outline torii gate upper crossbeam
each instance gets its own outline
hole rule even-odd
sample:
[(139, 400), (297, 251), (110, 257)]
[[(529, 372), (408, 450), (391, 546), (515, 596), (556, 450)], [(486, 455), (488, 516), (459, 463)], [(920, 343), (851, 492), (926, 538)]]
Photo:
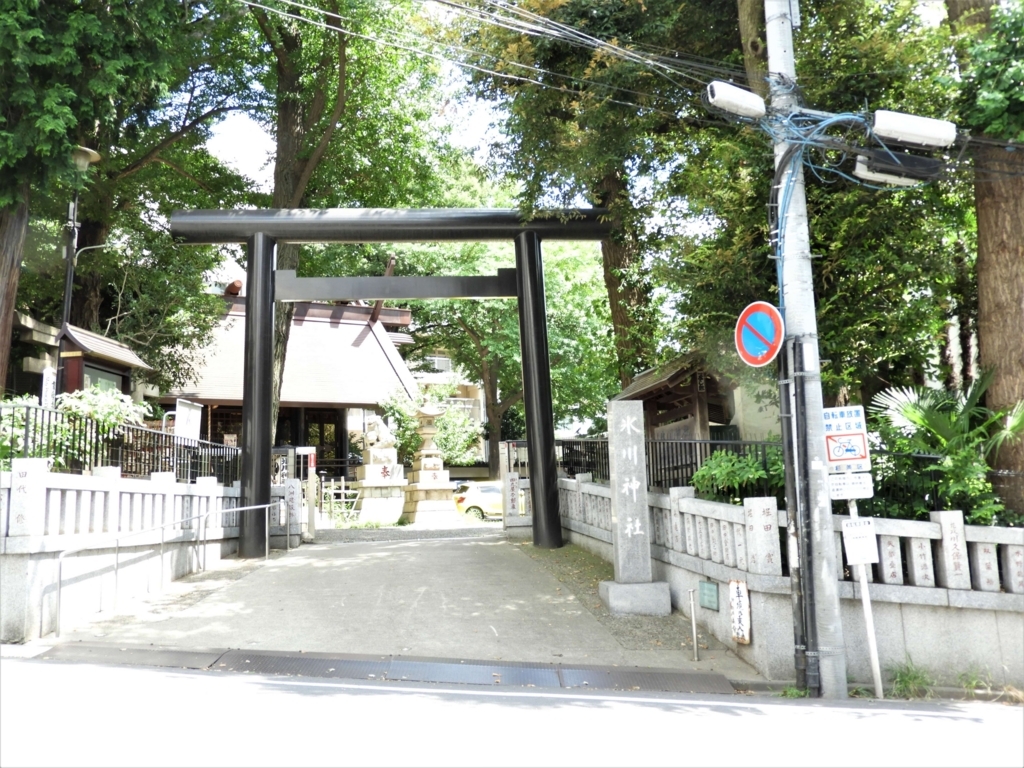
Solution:
[(171, 215), (171, 231), (174, 238), (193, 243), (243, 243), (258, 232), (282, 243), (460, 242), (513, 240), (523, 231), (533, 231), (542, 241), (552, 239), (578, 241), (599, 240), (608, 236), (612, 227), (604, 221), (608, 211), (601, 209), (566, 209), (542, 214), (540, 218), (524, 221), (519, 211), (510, 209), (262, 209), (258, 210), (217, 210), (177, 211)]

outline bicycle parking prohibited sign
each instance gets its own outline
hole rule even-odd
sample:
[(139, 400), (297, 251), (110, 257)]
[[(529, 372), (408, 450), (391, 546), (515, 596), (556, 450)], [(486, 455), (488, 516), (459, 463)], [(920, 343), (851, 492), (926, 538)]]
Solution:
[(863, 406), (848, 406), (823, 409), (826, 446), (826, 457), (830, 473), (863, 472), (870, 470), (870, 459), (868, 446), (866, 421)]

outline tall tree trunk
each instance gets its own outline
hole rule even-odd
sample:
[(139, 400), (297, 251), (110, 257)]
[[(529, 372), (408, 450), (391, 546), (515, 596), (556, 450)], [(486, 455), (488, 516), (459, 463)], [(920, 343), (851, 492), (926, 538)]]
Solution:
[(978, 305), (976, 270), (972, 270), (964, 253), (959, 248), (954, 257), (956, 275), (955, 282), (960, 353), (961, 375), (958, 387), (959, 391), (966, 391), (976, 378), (975, 359), (976, 330)]
[(765, 25), (764, 0), (737, 0), (740, 36), (744, 60), (744, 66), (750, 88), (764, 99), (768, 96), (767, 67), (767, 50), (764, 39)]
[[(984, 147), (975, 153), (975, 194), (978, 235), (977, 279), (978, 283), (978, 336), (980, 365), (995, 370), (993, 381), (986, 394), (986, 404), (993, 409), (1007, 408), (1024, 398), (1024, 241), (1020, 230), (1024, 219), (1024, 160), (1019, 153), (1009, 153), (999, 147)], [(994, 460), (996, 469), (1024, 472), (1024, 439), (1004, 445)], [(1015, 498), (1003, 498), (1011, 509), (1024, 512), (1024, 477), (1015, 486)]]
[[(276, 128), (277, 141), (272, 202), (273, 208), (292, 208), (301, 172), (299, 158), (303, 145), (302, 115), (299, 100), (301, 83), (299, 73), (293, 69), (278, 66), (278, 112)], [(280, 406), (280, 397), (287, 346), (294, 312), (294, 303), (276, 301), (274, 316), (272, 415), (272, 439), (276, 444), (276, 430)], [(276, 251), (277, 269), (296, 270), (299, 263), (300, 246), (296, 244), (277, 244)]]
[[(983, 146), (974, 152), (975, 172), (975, 202), (978, 236), (978, 254), (976, 268), (978, 292), (978, 310), (977, 331), (980, 367), (994, 369), (993, 381), (986, 394), (986, 405), (993, 409), (1007, 408), (1024, 398), (1024, 250), (1024, 235), (1021, 231), (1021, 223), (1024, 219), (1024, 160), (1019, 152), (1007, 152), (998, 146)], [(949, 21), (960, 32), (977, 25), (978, 35), (984, 35), (990, 21), (994, 0), (945, 0)], [(995, 458), (995, 469), (1024, 472), (1024, 439), (1004, 445)], [(1024, 511), (1024, 477), (1017, 482), (1008, 484), (1000, 489), (1003, 500), (1011, 510)]]
[(103, 333), (104, 329), (101, 325), (101, 311), (103, 307), (105, 283), (99, 271), (89, 270), (90, 262), (102, 258), (102, 251), (93, 247), (107, 243), (110, 227), (105, 223), (85, 219), (81, 224), (77, 245), (79, 251), (85, 248), (91, 249), (82, 254), (76, 266), (70, 318), (71, 324), (85, 329)]
[(654, 337), (644, 320), (650, 309), (650, 296), (645, 283), (636, 277), (638, 253), (636, 241), (625, 228), (620, 207), (627, 194), (622, 172), (616, 171), (607, 174), (599, 185), (599, 203), (611, 211), (613, 226), (613, 236), (601, 242), (604, 279), (608, 295), (620, 382), (623, 388), (629, 385), (638, 371), (649, 366), (653, 358)]
[(971, 26), (979, 25), (986, 27), (990, 24), (991, 10), (994, 4), (992, 0), (946, 0), (945, 4), (949, 21), (956, 31), (960, 32)]
[(501, 438), (501, 427), (502, 413), (495, 407), (488, 403), (486, 409), (489, 434), (488, 435), (488, 451), (489, 449), (488, 461), (489, 479), (494, 480), (500, 478), (499, 453), (499, 445)]
[[(306, 190), (334, 135), (347, 105), (347, 36), (338, 28), (336, 55), (324, 52), (319, 65), (304, 63), (302, 29), (288, 22), (278, 24), (261, 9), (251, 8), (251, 12), (274, 53), (277, 78), (276, 93), (277, 112), (273, 204), (274, 208), (298, 208), (303, 206)], [(280, 396), (286, 352), (294, 310), (294, 304), (276, 302), (274, 320), (272, 415), (272, 440), (276, 441), (276, 428), (280, 406)], [(277, 269), (298, 269), (300, 246), (279, 243), (276, 248)], [(332, 110), (325, 118), (327, 105), (331, 103), (329, 87), (332, 74), (337, 78)], [(335, 23), (341, 18), (327, 15), (327, 23)], [(318, 84), (311, 88), (306, 81), (313, 78)], [(314, 134), (322, 124), (322, 132)], [(336, 4), (332, 3), (332, 10), (337, 11)], [(330, 69), (336, 61), (336, 70)]]
[(6, 392), (6, 387), (13, 327), (13, 319), (28, 219), (28, 203), (30, 195), (29, 184), (23, 184), (20, 196), (21, 202), (0, 210), (0, 396)]

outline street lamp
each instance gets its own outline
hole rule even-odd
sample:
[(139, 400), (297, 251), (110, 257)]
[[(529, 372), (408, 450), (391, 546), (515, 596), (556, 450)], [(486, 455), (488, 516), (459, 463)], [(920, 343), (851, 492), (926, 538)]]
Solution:
[[(79, 224), (77, 220), (79, 192), (76, 188), (73, 200), (69, 206), (68, 219), (66, 224), (67, 238), (64, 250), (64, 256), (66, 263), (65, 287), (62, 316), (62, 325), (69, 323), (74, 273), (78, 253), (77, 244)], [(100, 161), (100, 155), (94, 150), (77, 145), (72, 151), (71, 158), (76, 169), (79, 173), (84, 174), (90, 165)]]

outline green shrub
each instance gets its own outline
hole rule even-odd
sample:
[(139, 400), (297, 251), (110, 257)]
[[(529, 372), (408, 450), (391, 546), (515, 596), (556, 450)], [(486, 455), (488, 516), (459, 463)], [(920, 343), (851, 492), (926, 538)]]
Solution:
[(767, 481), (769, 494), (777, 496), (785, 490), (785, 472), (782, 451), (777, 448), (768, 448), (764, 459), (753, 453), (741, 454), (725, 450), (715, 451), (701, 466), (691, 479), (691, 483), (703, 497), (727, 501), (734, 504), (742, 504), (742, 497), (764, 495), (763, 481)]

